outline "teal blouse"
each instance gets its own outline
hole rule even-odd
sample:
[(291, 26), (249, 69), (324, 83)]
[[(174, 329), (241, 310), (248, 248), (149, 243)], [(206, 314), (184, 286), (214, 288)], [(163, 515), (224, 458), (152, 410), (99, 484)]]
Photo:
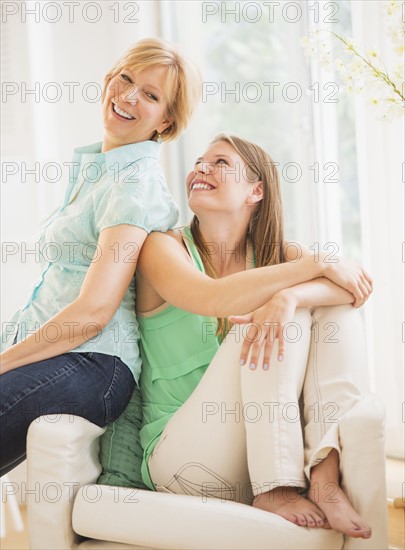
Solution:
[[(50, 215), (40, 229), (39, 240), (41, 279), (35, 284), (27, 301), (13, 316), (10, 322), (4, 324), (1, 339), (1, 351), (10, 347), (18, 330), (17, 343), (35, 331), (48, 320), (78, 297), (87, 271), (92, 260), (97, 261), (100, 251), (97, 247), (100, 232), (106, 228), (121, 224), (129, 224), (143, 229), (147, 232), (167, 230), (177, 224), (178, 210), (168, 190), (158, 158), (161, 146), (152, 140), (126, 145), (101, 154), (101, 143), (75, 149), (71, 166), (71, 175), (62, 206)], [(130, 368), (137, 383), (142, 366), (138, 348), (139, 330), (135, 312), (135, 278), (133, 278), (118, 309), (106, 327), (97, 335), (70, 352), (98, 352), (119, 357)], [(125, 255), (129, 262), (136, 251), (134, 246), (129, 243), (125, 250), (117, 250), (117, 254)]]

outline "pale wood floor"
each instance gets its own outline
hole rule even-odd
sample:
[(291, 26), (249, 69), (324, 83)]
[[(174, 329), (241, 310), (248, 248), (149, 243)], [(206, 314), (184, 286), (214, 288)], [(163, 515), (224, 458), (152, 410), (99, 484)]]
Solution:
[(399, 508), (395, 509), (389, 506), (388, 520), (389, 540), (390, 548), (404, 549), (405, 545), (405, 510)]
[[(405, 508), (394, 508), (391, 504), (388, 508), (389, 540), (390, 549), (405, 549)], [(0, 540), (0, 550), (29, 550), (27, 529), (22, 533), (16, 533), (13, 529), (9, 516), (6, 509), (6, 537)], [(394, 497), (398, 497), (402, 496), (402, 485), (404, 482), (404, 462), (389, 460), (387, 464), (388, 492), (388, 496)], [(26, 510), (23, 505), (21, 508), (25, 527), (27, 525), (26, 516)]]

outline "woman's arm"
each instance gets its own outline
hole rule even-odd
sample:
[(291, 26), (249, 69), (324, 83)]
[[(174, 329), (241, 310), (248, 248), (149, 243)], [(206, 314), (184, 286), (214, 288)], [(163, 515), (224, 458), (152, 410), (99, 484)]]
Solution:
[[(100, 259), (91, 263), (86, 275), (78, 298), (50, 319), (35, 332), (19, 343), (12, 346), (0, 354), (1, 362), (1, 373), (17, 368), (26, 364), (41, 361), (64, 353), (76, 348), (99, 333), (111, 319), (119, 306), (134, 274), (136, 268), (139, 252), (147, 235), (146, 231), (131, 225), (119, 225), (102, 230), (98, 242), (101, 252)], [(116, 254), (116, 250), (122, 251), (128, 242), (134, 245), (137, 252), (131, 262), (125, 261), (127, 254)], [(54, 342), (55, 335), (59, 338)]]
[[(138, 268), (140, 298), (143, 299), (143, 288), (148, 288), (164, 301), (189, 312), (207, 316), (224, 317), (231, 315), (240, 315), (256, 309), (264, 304), (280, 291), (323, 276), (329, 279), (339, 287), (348, 290), (351, 295), (356, 297), (356, 307), (366, 299), (371, 291), (372, 280), (362, 267), (349, 260), (339, 257), (335, 263), (324, 263), (327, 253), (319, 255), (319, 261), (306, 246), (295, 243), (301, 250), (298, 261), (296, 251), (291, 253), (291, 258), (288, 254), (286, 263), (244, 271), (218, 279), (212, 279), (194, 268), (190, 263), (188, 254), (178, 240), (168, 233), (153, 233), (148, 236), (140, 256)], [(152, 307), (141, 307), (141, 312), (156, 307), (155, 302)], [(142, 299), (142, 306), (146, 305)]]
[(323, 275), (324, 268), (323, 257), (317, 262), (311, 254), (296, 261), (244, 271), (218, 279), (213, 279), (198, 271), (192, 266), (182, 245), (171, 234), (153, 233), (148, 236), (139, 259), (138, 271), (142, 279), (146, 279), (162, 299), (177, 307), (196, 314), (218, 317), (226, 317), (231, 314), (242, 314), (257, 308), (266, 302), (278, 291), (313, 279)]
[[(296, 307), (311, 307), (333, 305), (338, 305), (352, 303), (354, 307), (361, 307), (369, 297), (372, 291), (373, 281), (370, 275), (359, 265), (354, 261), (341, 257), (336, 257), (333, 261), (324, 263), (323, 276), (291, 287), (279, 292), (286, 292), (296, 303)], [(307, 246), (300, 243), (291, 241), (285, 244), (294, 246), (286, 246), (286, 253), (287, 261), (293, 261), (297, 254), (293, 251), (298, 250), (300, 257), (312, 256), (313, 252)]]
[(325, 277), (321, 277), (299, 284), (283, 290), (278, 293), (292, 296), (295, 300), (297, 307), (309, 307), (326, 306), (348, 304), (353, 304), (355, 307), (355, 298), (351, 293), (340, 286), (334, 283)]
[(251, 349), (250, 364), (251, 368), (255, 368), (258, 362), (261, 349), (264, 345), (263, 369), (269, 368), (272, 351), (276, 339), (278, 339), (278, 359), (282, 360), (285, 348), (284, 333), (284, 326), (292, 321), (297, 307), (308, 307), (312, 309), (317, 306), (325, 306), (351, 304), (357, 308), (368, 299), (369, 293), (356, 307), (356, 300), (351, 293), (324, 277), (320, 277), (304, 283), (293, 286), (275, 293), (267, 303), (246, 315), (230, 316), (229, 320), (233, 323), (240, 324), (252, 323), (245, 333), (244, 340), (240, 357), (241, 365), (246, 362), (249, 353)]

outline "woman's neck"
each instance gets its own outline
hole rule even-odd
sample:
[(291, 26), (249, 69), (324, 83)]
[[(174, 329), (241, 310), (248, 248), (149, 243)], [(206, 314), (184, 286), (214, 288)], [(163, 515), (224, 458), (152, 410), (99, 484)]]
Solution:
[(224, 220), (219, 221), (217, 217), (215, 223), (199, 219), (199, 228), (202, 239), (210, 252), (210, 257), (213, 267), (220, 278), (246, 269), (246, 254), (247, 234), (248, 224), (237, 221), (233, 224), (228, 223)]

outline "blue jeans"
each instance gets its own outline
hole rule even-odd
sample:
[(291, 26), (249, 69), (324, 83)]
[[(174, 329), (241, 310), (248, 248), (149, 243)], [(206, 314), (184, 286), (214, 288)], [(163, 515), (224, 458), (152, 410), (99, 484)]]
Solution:
[(69, 352), (46, 360), (28, 364), (0, 375), (0, 476), (4, 475), (25, 459), (26, 453), (26, 438), (29, 425), (39, 416), (51, 414), (70, 414), (80, 416), (101, 427), (113, 422), (123, 412), (131, 397), (135, 384), (134, 378), (128, 367), (117, 357), (95, 352)]

